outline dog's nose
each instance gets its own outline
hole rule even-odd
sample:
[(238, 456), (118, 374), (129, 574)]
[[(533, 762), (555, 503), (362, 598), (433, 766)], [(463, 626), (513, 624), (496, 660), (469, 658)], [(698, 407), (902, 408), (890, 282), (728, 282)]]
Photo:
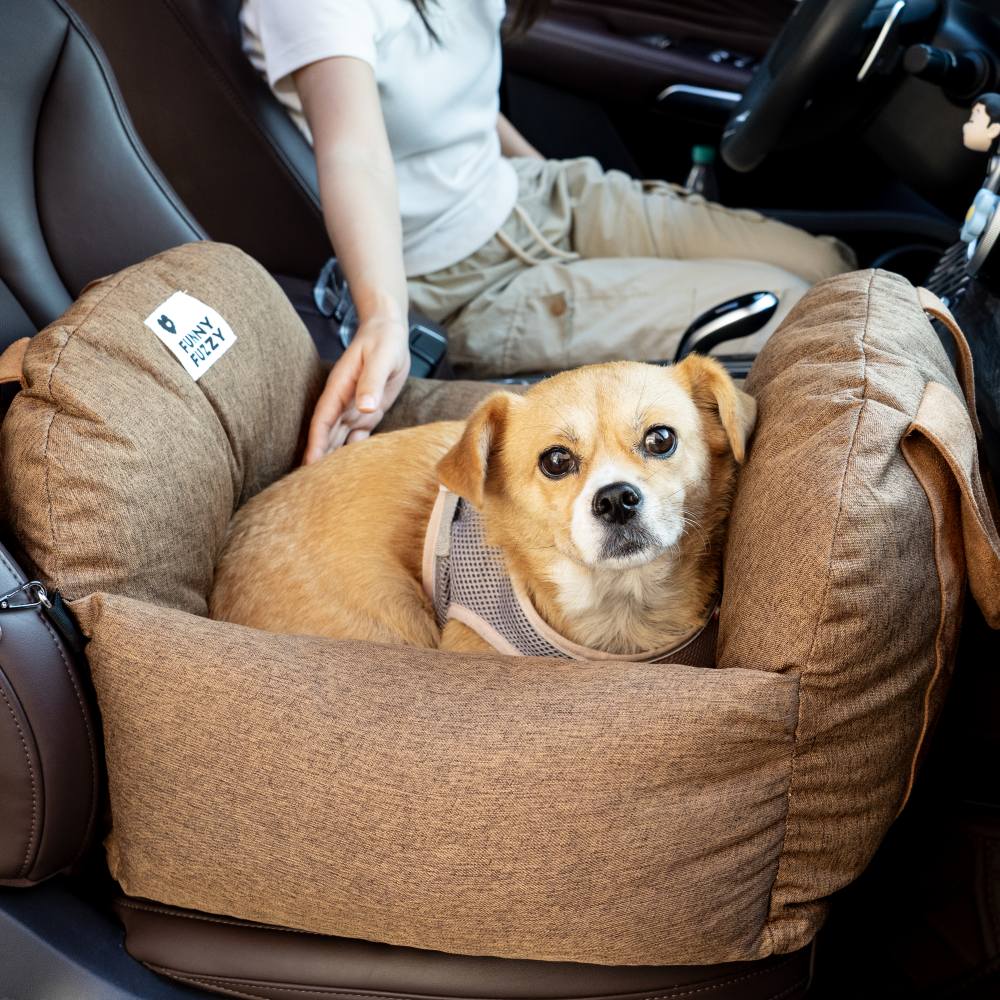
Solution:
[(637, 514), (642, 502), (642, 493), (630, 483), (618, 482), (603, 487), (595, 493), (592, 508), (595, 516), (607, 523), (624, 524)]

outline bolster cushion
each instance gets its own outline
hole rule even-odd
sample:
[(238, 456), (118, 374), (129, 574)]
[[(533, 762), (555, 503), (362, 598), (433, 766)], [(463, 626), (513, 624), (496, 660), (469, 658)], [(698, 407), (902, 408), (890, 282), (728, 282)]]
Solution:
[[(865, 270), (818, 283), (800, 302), (758, 356), (745, 386), (758, 401), (759, 418), (750, 460), (743, 471), (731, 519), (720, 621), (719, 666), (755, 668), (800, 678), (802, 687), (790, 789), (791, 803), (781, 860), (770, 903), (768, 928), (775, 950), (790, 950), (818, 928), (825, 911), (825, 899), (860, 874), (905, 802), (950, 681), (966, 587), (966, 557), (962, 526), (974, 518), (960, 503), (959, 479), (969, 491), (977, 480), (975, 428), (962, 389), (924, 307), (924, 297), (898, 274)], [(951, 476), (942, 450), (924, 447), (927, 434), (951, 436), (965, 455)], [(971, 362), (961, 335), (955, 345), (967, 394), (972, 395)], [(972, 555), (969, 568), (977, 577), (984, 560)]]
[(112, 596), (96, 596), (73, 606), (91, 640), (88, 653), (102, 709), (114, 829), (107, 843), (111, 870), (127, 893), (185, 907), (318, 932), (449, 952), (612, 964), (685, 964), (731, 960), (756, 951), (782, 838), (798, 678), (760, 672), (463, 655), (309, 637), (279, 636)]
[[(232, 246), (196, 243), (175, 248), (89, 286), (66, 314), (31, 340), (23, 361), (22, 388), (3, 423), (0, 451), (10, 522), (45, 583), (72, 599), (103, 589), (204, 614), (215, 565), (232, 513), (246, 500), (290, 468), (298, 456), (303, 421), (317, 395), (324, 374), (310, 337), (280, 288), (260, 265)], [(230, 347), (196, 382), (144, 321), (177, 292), (184, 292), (221, 315), (236, 337)]]

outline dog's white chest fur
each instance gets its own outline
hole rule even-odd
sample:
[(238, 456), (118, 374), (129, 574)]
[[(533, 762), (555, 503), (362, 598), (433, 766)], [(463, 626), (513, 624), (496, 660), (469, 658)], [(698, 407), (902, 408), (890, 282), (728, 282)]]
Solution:
[(670, 622), (677, 598), (688, 581), (685, 573), (676, 574), (671, 563), (672, 553), (667, 552), (646, 565), (628, 569), (597, 570), (582, 566), (565, 557), (557, 557), (550, 569), (549, 580), (555, 586), (557, 604), (570, 623), (574, 642), (616, 653), (630, 653), (659, 646), (664, 642), (664, 622)]

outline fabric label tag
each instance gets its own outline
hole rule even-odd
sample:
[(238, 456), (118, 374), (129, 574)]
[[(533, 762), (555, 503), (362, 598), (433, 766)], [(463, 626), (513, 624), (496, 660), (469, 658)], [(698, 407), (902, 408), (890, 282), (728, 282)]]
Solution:
[(185, 292), (177, 291), (156, 308), (145, 320), (145, 325), (154, 332), (180, 362), (195, 382), (227, 352), (237, 338), (228, 324), (216, 311)]

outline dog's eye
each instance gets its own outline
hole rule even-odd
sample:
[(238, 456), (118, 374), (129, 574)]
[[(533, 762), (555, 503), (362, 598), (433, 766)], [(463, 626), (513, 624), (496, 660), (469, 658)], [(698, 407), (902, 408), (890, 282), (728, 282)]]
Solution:
[(665, 426), (655, 426), (646, 431), (643, 444), (647, 453), (659, 457), (668, 457), (675, 452), (677, 445), (677, 437), (673, 429)]
[(567, 449), (560, 447), (554, 447), (543, 452), (539, 458), (539, 466), (544, 475), (551, 479), (560, 479), (577, 470), (578, 465), (576, 457)]

